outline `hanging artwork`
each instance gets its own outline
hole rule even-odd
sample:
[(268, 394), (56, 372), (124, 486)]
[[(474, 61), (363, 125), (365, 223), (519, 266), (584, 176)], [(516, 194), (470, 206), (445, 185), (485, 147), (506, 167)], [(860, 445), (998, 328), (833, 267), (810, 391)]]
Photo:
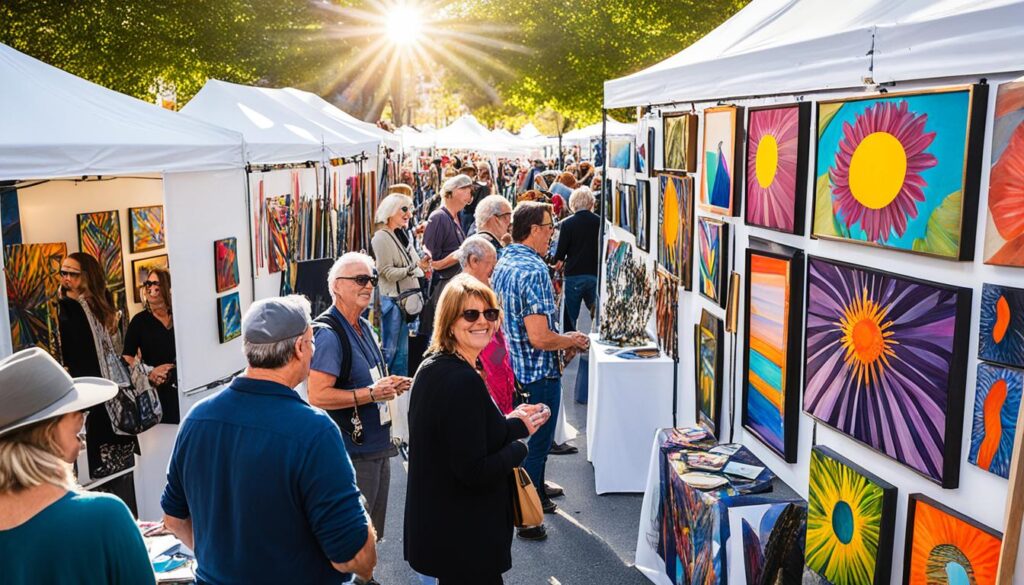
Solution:
[(728, 537), (726, 542), (727, 584), (732, 585), (750, 585), (800, 583), (804, 563), (807, 504), (804, 500), (782, 501), (750, 495), (750, 503), (727, 507), (728, 523)]
[(237, 240), (233, 237), (214, 241), (215, 274), (216, 290), (219, 293), (235, 287), (239, 285), (239, 272), (237, 254)]
[(659, 220), (658, 261), (669, 272), (679, 278), (684, 289), (688, 291), (692, 289), (693, 231), (693, 178), (662, 173), (659, 177), (660, 198), (659, 211)]
[(605, 281), (607, 285), (608, 298), (603, 307), (599, 325), (600, 339), (602, 343), (623, 346), (637, 346), (647, 344), (649, 339), (645, 329), (653, 308), (654, 298), (653, 282), (649, 277), (646, 264), (642, 259), (634, 257), (633, 247), (627, 243), (609, 240), (605, 263)]
[(289, 257), (289, 239), (288, 229), (291, 223), (291, 195), (283, 195), (276, 197), (269, 198), (266, 203), (267, 207), (267, 219), (268, 269), (271, 274), (286, 270)]
[(638, 180), (636, 187), (636, 218), (635, 223), (636, 227), (635, 232), (637, 246), (642, 250), (646, 252), (650, 252), (650, 227), (651, 183), (647, 180)]
[(633, 141), (629, 138), (608, 138), (609, 151), (608, 162), (610, 168), (627, 169), (631, 168), (630, 162), (633, 156)]
[(679, 359), (677, 332), (678, 328), (678, 293), (679, 281), (675, 276), (660, 267), (656, 267), (657, 288), (655, 297), (656, 313), (656, 331), (659, 348), (667, 355), (675, 360)]
[(44, 349), (57, 359), (61, 357), (58, 327), (58, 312), (57, 305), (61, 262), (67, 254), (66, 244), (58, 243), (8, 245), (4, 249), (4, 270), (6, 278), (6, 290), (13, 352), (36, 346)]
[(696, 391), (696, 422), (706, 427), (713, 434), (718, 436), (720, 429), (720, 422), (723, 381), (723, 321), (702, 308), (700, 322), (695, 325)]
[(13, 186), (15, 182), (7, 181), (0, 181), (0, 242), (6, 245), (22, 244), (22, 234), (19, 202), (17, 190)]
[(971, 289), (924, 281), (812, 256), (808, 266), (804, 410), (813, 417), (904, 464), (946, 488), (958, 487), (968, 337), (970, 325)]
[(165, 247), (165, 233), (163, 215), (164, 210), (163, 206), (150, 206), (148, 207), (129, 208), (130, 232), (131, 232), (130, 249), (132, 253), (145, 252)]
[(893, 94), (819, 102), (813, 236), (920, 253), (953, 260), (973, 260), (987, 86), (979, 85), (917, 93)]
[(1024, 206), (1024, 80), (1000, 84), (997, 93), (991, 147), (991, 162), (984, 256), (986, 264), (1024, 267), (1024, 216), (1019, 212)]
[(903, 581), (904, 585), (943, 585), (995, 585), (1002, 542), (1002, 534), (960, 514), (922, 494), (910, 494), (908, 502)]
[(655, 156), (656, 134), (655, 128), (648, 128), (647, 135), (647, 175), (654, 175), (655, 163)]
[(125, 282), (119, 216), (118, 210), (77, 214), (80, 251), (88, 254), (97, 259), (104, 274), (107, 287), (113, 289), (125, 287)]
[(134, 299), (136, 303), (141, 302), (140, 289), (153, 269), (158, 268), (169, 270), (168, 254), (147, 258), (132, 260), (133, 287), (134, 295)]
[(663, 115), (663, 170), (691, 173), (696, 172), (698, 115), (690, 113), (675, 113)]
[(697, 248), (699, 283), (698, 290), (702, 296), (724, 307), (727, 299), (728, 277), (729, 224), (704, 217), (698, 217), (698, 244)]
[(241, 335), (241, 318), (240, 298), (238, 292), (234, 292), (217, 299), (219, 334), (221, 343), (225, 343), (234, 339)]
[(746, 290), (744, 368), (742, 426), (789, 463), (797, 463), (797, 438), (799, 426), (799, 411), (801, 351), (801, 329), (803, 290), (804, 256), (800, 250), (751, 237), (746, 254)]
[(742, 115), (742, 109), (731, 106), (724, 106), (704, 109), (704, 132), (699, 205), (704, 211), (729, 216), (736, 215), (739, 209), (736, 199), (739, 177), (737, 164), (741, 157), (736, 155), (742, 143), (743, 128), (737, 117)]
[(621, 183), (618, 186), (618, 191), (615, 208), (614, 218), (614, 223), (628, 232), (635, 235), (637, 222), (637, 189), (636, 185)]
[(894, 542), (897, 488), (824, 446), (816, 446), (812, 448), (809, 476), (807, 526), (805, 549), (806, 568), (833, 585), (884, 585), (889, 583), (891, 572), (891, 558)]
[(1016, 428), (1024, 383), (1024, 372), (1015, 369), (979, 363), (977, 371), (977, 378), (969, 456), (969, 462), (981, 468), (1004, 478), (1008, 478)]
[(746, 147), (746, 197), (745, 218), (746, 224), (798, 235), (804, 232), (804, 218), (811, 107), (809, 102), (750, 109)]
[(1015, 288), (985, 283), (982, 290), (981, 311), (979, 331), (979, 358), (985, 360), (1009, 366), (1024, 367), (1024, 289)]

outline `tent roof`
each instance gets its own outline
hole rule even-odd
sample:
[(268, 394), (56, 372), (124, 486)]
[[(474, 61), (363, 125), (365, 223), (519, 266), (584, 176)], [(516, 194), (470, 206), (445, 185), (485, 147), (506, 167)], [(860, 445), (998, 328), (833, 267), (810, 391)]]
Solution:
[(240, 132), (245, 137), (247, 159), (253, 163), (291, 163), (321, 160), (326, 157), (343, 157), (365, 152), (375, 152), (381, 140), (361, 130), (342, 124), (336, 119), (318, 111), (293, 94), (281, 89), (252, 87), (211, 79), (181, 110), (182, 114)]
[(316, 94), (306, 91), (293, 88), (284, 88), (284, 91), (298, 98), (324, 115), (332, 118), (340, 123), (369, 135), (376, 137), (382, 142), (391, 146), (398, 146), (401, 142), (396, 135), (373, 124), (359, 119), (332, 104)]
[(506, 142), (495, 135), (472, 116), (467, 114), (460, 117), (448, 126), (433, 133), (436, 148), (443, 148), (498, 153), (503, 153), (522, 149)]
[(176, 113), (94, 84), (0, 44), (0, 155), (0, 180), (37, 179), (92, 175), (122, 175), (138, 173), (217, 170), (243, 167), (242, 137), (237, 133), (181, 116)]
[[(589, 126), (571, 131), (563, 135), (563, 141), (580, 141), (585, 142), (595, 138), (600, 138), (602, 134), (602, 123), (598, 122)], [(609, 118), (607, 121), (607, 127), (606, 134), (609, 136), (633, 136), (636, 132), (636, 128), (635, 124), (627, 124), (619, 122)]]
[(1017, 71), (1024, 68), (1024, 0), (859, 0), (851, 3), (832, 0), (754, 0), (734, 16), (683, 51), (639, 73), (605, 82), (605, 108), (749, 96), (784, 94), (863, 86), (867, 77), (877, 83)]

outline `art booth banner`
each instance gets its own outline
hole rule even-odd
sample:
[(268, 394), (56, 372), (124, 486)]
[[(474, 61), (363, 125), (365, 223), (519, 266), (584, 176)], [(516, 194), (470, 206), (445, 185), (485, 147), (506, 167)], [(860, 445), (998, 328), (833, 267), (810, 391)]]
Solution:
[(991, 165), (984, 250), (985, 264), (1024, 267), (1024, 173), (1024, 79), (1000, 84), (997, 94), (991, 142)]
[(693, 232), (694, 211), (693, 204), (693, 193), (694, 183), (693, 178), (662, 173), (659, 177), (659, 188), (658, 263), (673, 275), (679, 278), (684, 290), (692, 290)]
[(992, 585), (996, 583), (1002, 534), (958, 513), (922, 494), (911, 494), (908, 503), (903, 580), (904, 585), (958, 584), (981, 585)]
[(807, 166), (811, 109), (810, 102), (749, 109), (748, 131), (746, 143), (746, 195), (745, 220), (747, 224), (787, 233), (804, 234)]
[(741, 151), (743, 131), (742, 116), (742, 108), (731, 106), (723, 106), (704, 109), (704, 119), (703, 150), (699, 204), (702, 210), (712, 213), (729, 216), (737, 215), (739, 209), (738, 198), (742, 167), (737, 164), (741, 159)]
[(986, 84), (920, 92), (859, 97), (818, 103), (813, 237), (834, 239), (957, 260), (973, 260), (987, 95)]

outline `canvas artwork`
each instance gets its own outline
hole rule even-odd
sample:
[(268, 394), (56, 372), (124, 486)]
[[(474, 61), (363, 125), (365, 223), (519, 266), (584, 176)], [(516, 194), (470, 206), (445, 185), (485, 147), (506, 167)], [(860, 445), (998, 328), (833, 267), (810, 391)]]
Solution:
[(994, 585), (996, 581), (1002, 537), (1001, 533), (962, 515), (922, 494), (910, 494), (908, 504), (903, 581), (904, 585)]
[(618, 186), (618, 195), (615, 208), (615, 219), (614, 223), (628, 232), (635, 235), (637, 222), (637, 189), (636, 185), (620, 183)]
[(728, 523), (728, 537), (726, 543), (727, 584), (732, 585), (751, 585), (800, 583), (804, 562), (804, 549), (807, 515), (807, 504), (804, 500), (782, 501), (753, 496), (750, 503), (727, 507)]
[(140, 288), (148, 277), (151, 270), (155, 268), (161, 268), (165, 270), (169, 270), (168, 254), (147, 258), (132, 260), (133, 285), (134, 299), (136, 303), (141, 303)]
[(806, 568), (833, 585), (883, 585), (889, 583), (891, 572), (891, 559), (894, 542), (897, 488), (824, 446), (815, 446), (811, 452), (805, 556)]
[(746, 197), (745, 218), (746, 224), (798, 235), (804, 232), (804, 216), (811, 103), (805, 102), (785, 105), (750, 109), (746, 149)]
[(742, 426), (789, 463), (797, 462), (797, 438), (799, 426), (799, 412), (801, 349), (801, 330), (804, 264), (803, 251), (750, 237), (750, 245), (746, 253), (746, 291), (743, 401)]
[(642, 259), (634, 256), (633, 247), (627, 242), (620, 242), (609, 240), (605, 258), (605, 280), (607, 284), (608, 298), (603, 307), (599, 325), (600, 339), (603, 343), (622, 346), (638, 346), (648, 343), (649, 338), (645, 328), (654, 307), (655, 285), (648, 273), (646, 262)]
[(241, 322), (242, 318), (241, 313), (239, 292), (234, 292), (217, 299), (219, 334), (221, 343), (225, 343), (234, 339), (241, 335)]
[(723, 321), (702, 308), (700, 322), (695, 325), (696, 393), (696, 421), (706, 427), (715, 435), (719, 435), (723, 384)]
[(740, 158), (737, 154), (743, 130), (738, 118), (742, 113), (742, 109), (732, 106), (723, 106), (704, 109), (703, 151), (699, 204), (702, 209), (709, 212), (729, 216), (735, 215), (739, 207), (736, 203), (737, 185), (739, 178), (737, 164)]
[(667, 174), (661, 174), (659, 178), (659, 219), (658, 260), (661, 266), (680, 279), (684, 289), (688, 291), (692, 289), (693, 234), (693, 178)]
[(292, 215), (290, 195), (277, 196), (267, 199), (268, 256), (268, 269), (270, 273), (280, 272), (286, 269), (290, 254), (290, 246), (288, 233)]
[[(22, 236), (19, 201), (17, 190), (10, 187), (8, 187), (0, 193), (0, 241), (5, 245), (12, 245), (22, 243)], [(0, 185), (5, 185), (1, 181)]]
[(727, 299), (728, 275), (729, 224), (704, 217), (698, 217), (697, 237), (698, 241), (697, 250), (699, 283), (698, 290), (701, 295), (724, 307)]
[(698, 116), (692, 113), (675, 113), (663, 115), (663, 168), (666, 170), (689, 173), (697, 172), (697, 142)]
[(631, 168), (630, 162), (633, 156), (633, 140), (629, 138), (608, 138), (608, 145), (609, 152), (608, 159), (610, 168), (627, 169)]
[(81, 251), (90, 255), (97, 259), (104, 273), (107, 287), (112, 289), (125, 287), (125, 283), (119, 215), (118, 210), (78, 214), (77, 218), (78, 222), (79, 246)]
[(8, 307), (13, 351), (34, 347), (40, 347), (59, 360), (61, 355), (58, 327), (58, 312), (57, 303), (61, 262), (67, 254), (66, 244), (56, 243), (8, 245), (4, 249), (4, 266)]
[(991, 365), (982, 362), (978, 364), (972, 429), (970, 441), (969, 462), (987, 471), (1004, 478), (1008, 478), (1016, 428), (1024, 383), (1024, 372), (1015, 369)]
[(646, 252), (650, 252), (650, 216), (651, 194), (651, 183), (647, 180), (638, 180), (636, 187), (637, 192), (636, 199), (636, 227), (635, 231), (637, 246), (642, 250)]
[(648, 175), (653, 175), (655, 167), (655, 160), (656, 132), (654, 127), (648, 128), (647, 135), (647, 158), (646, 167)]
[(239, 285), (239, 271), (237, 253), (237, 239), (233, 237), (214, 241), (215, 273), (216, 291), (220, 293), (235, 287)]
[(1024, 216), (1019, 212), (1024, 206), (1024, 81), (1002, 83), (997, 90), (991, 145), (991, 162), (987, 217), (984, 242), (985, 264), (1024, 267)]
[(978, 85), (918, 93), (892, 94), (819, 102), (817, 118), (817, 159), (815, 165), (815, 203), (812, 235), (956, 260), (973, 260), (987, 85)]
[(132, 253), (145, 252), (165, 247), (165, 234), (163, 216), (164, 206), (150, 206), (148, 207), (129, 208), (130, 231), (131, 231), (130, 249)]
[(675, 276), (660, 267), (656, 267), (657, 288), (655, 294), (656, 331), (659, 348), (667, 355), (675, 360), (679, 360), (679, 354), (677, 334), (678, 328), (678, 295), (679, 281)]
[(982, 292), (979, 332), (979, 358), (985, 360), (1009, 366), (1024, 367), (1024, 289), (1015, 288), (985, 283)]
[(804, 410), (813, 417), (900, 462), (946, 488), (955, 488), (958, 484), (972, 290), (897, 275), (812, 256), (808, 266)]

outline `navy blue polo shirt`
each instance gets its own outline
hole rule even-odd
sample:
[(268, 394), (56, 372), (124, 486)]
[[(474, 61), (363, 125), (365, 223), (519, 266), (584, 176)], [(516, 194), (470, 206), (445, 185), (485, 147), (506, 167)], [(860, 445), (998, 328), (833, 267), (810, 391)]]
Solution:
[(181, 424), (168, 468), (166, 486), (160, 503), (166, 515), (192, 520), (200, 583), (342, 583), (351, 576), (336, 571), (330, 562), (348, 562), (365, 544), (369, 526), (355, 481), (354, 470), (336, 424), (321, 410), (308, 405), (292, 389), (274, 382), (238, 377), (224, 391), (197, 404)]

